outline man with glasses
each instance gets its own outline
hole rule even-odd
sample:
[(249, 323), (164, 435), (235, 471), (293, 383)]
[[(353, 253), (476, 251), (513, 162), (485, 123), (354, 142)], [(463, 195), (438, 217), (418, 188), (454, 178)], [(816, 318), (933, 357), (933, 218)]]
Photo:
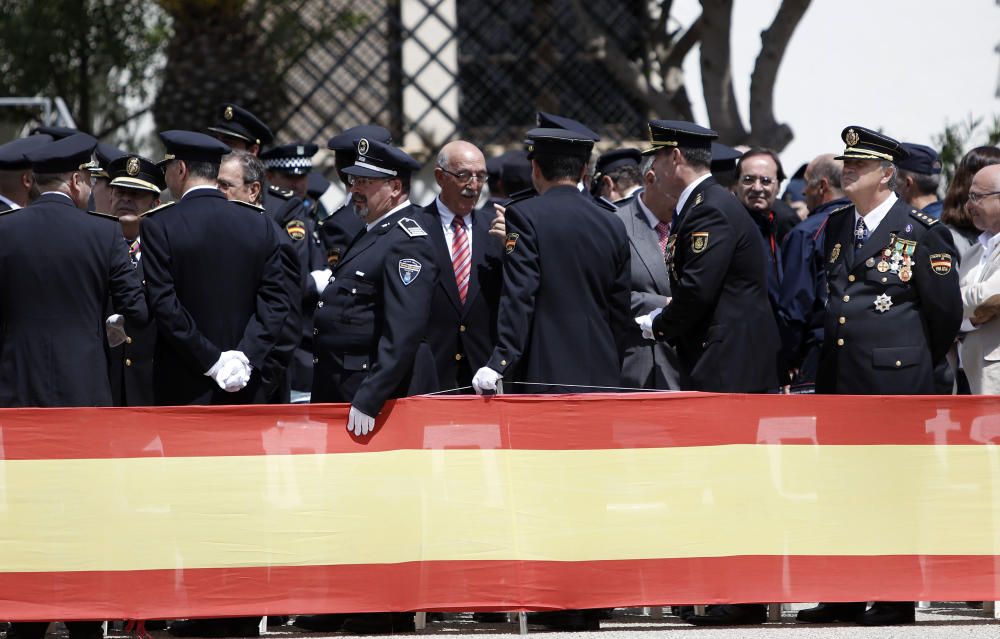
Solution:
[[(824, 324), (824, 339), (816, 388), (816, 393), (856, 395), (935, 394), (934, 367), (945, 355), (956, 337), (962, 317), (956, 254), (948, 229), (895, 196), (896, 164), (907, 153), (897, 140), (860, 126), (850, 126), (841, 131), (846, 151), (836, 159), (844, 161), (842, 188), (853, 205), (831, 213), (826, 228), (826, 266), (829, 295)], [(849, 621), (872, 626), (914, 623), (914, 604), (910, 602), (876, 602), (866, 611), (864, 602), (823, 603), (798, 613), (797, 620), (814, 623)]]
[(781, 183), (785, 177), (780, 161), (775, 153), (769, 149), (761, 148), (751, 148), (738, 159), (736, 167), (736, 182), (733, 188), (738, 198), (757, 225), (764, 240), (767, 259), (768, 293), (773, 309), (777, 312), (779, 291), (782, 274), (780, 243), (782, 238), (779, 234), (777, 215), (773, 208)]
[(431, 315), (427, 338), (435, 357), (439, 384), (444, 390), (468, 387), (470, 394), (473, 373), (486, 363), (496, 338), (496, 315), (500, 292), (503, 262), (502, 243), (488, 234), (496, 213), (492, 207), (475, 210), (487, 177), (485, 158), (476, 145), (460, 140), (447, 143), (438, 154), (435, 177), (441, 193), (424, 210), (421, 224), (428, 232), (435, 249), (441, 275), (434, 290)]

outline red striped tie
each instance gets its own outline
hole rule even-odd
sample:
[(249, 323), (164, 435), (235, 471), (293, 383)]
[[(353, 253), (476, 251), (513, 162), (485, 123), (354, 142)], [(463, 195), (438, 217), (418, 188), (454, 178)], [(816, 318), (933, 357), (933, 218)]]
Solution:
[(460, 300), (464, 304), (466, 300), (468, 289), (471, 267), (471, 249), (465, 223), (463, 218), (456, 216), (452, 223), (454, 232), (452, 246), (452, 259)]
[(661, 221), (657, 223), (655, 229), (658, 235), (658, 242), (662, 253), (665, 253), (671, 226), (669, 223), (665, 223)]

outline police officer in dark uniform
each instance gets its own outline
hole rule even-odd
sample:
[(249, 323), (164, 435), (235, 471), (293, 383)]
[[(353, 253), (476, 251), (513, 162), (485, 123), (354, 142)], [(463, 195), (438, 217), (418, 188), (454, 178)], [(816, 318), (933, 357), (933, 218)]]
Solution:
[(626, 335), (630, 325), (630, 249), (623, 222), (612, 214), (613, 206), (602, 208), (593, 198), (577, 189), (594, 142), (590, 137), (565, 129), (538, 128), (527, 132), (535, 188), (541, 195), (511, 202), (506, 211), (505, 262), (498, 323), (498, 342), (487, 364), (478, 371), (472, 383), (478, 392), (495, 389), (500, 376), (517, 382), (538, 382), (544, 384), (516, 389), (525, 392), (586, 392), (598, 387), (620, 387)]
[[(144, 283), (140, 230), (140, 218), (158, 205), (161, 191), (166, 188), (162, 170), (154, 162), (134, 154), (126, 154), (110, 162), (107, 168), (110, 180), (111, 204), (110, 214), (118, 219), (131, 261), (140, 280)], [(152, 368), (156, 339), (155, 322), (137, 325), (121, 318), (119, 330), (109, 326), (108, 334), (110, 347), (109, 371), (115, 406), (154, 406)]]
[(619, 206), (631, 200), (642, 187), (642, 177), (640, 171), (641, 153), (638, 149), (628, 148), (621, 148), (608, 151), (600, 155), (595, 165), (595, 170), (591, 186), (591, 192), (596, 197), (602, 197)]
[[(717, 392), (765, 392), (778, 388), (777, 367), (780, 348), (777, 326), (767, 296), (764, 244), (759, 230), (740, 202), (710, 175), (711, 141), (717, 134), (713, 131), (685, 121), (655, 120), (649, 123), (652, 147), (643, 153), (656, 155), (652, 168), (658, 180), (664, 180), (667, 191), (678, 197), (677, 212), (665, 250), (673, 299), (665, 308), (637, 319), (647, 338), (665, 339), (675, 344), (682, 367), (681, 389)], [(751, 615), (735, 614), (743, 624), (764, 614), (756, 610)]]
[[(956, 337), (963, 316), (957, 269), (958, 261), (949, 231), (934, 219), (898, 198), (893, 191), (897, 168), (894, 164), (907, 153), (895, 139), (856, 125), (842, 130), (845, 147), (842, 186), (853, 205), (831, 213), (826, 229), (826, 266), (829, 295), (824, 326), (824, 340), (816, 389), (821, 394), (934, 394), (934, 367), (945, 355)], [(798, 613), (798, 620), (807, 622), (856, 621), (863, 625), (893, 625), (914, 622), (914, 606), (911, 602), (876, 602), (865, 612), (865, 603), (825, 603)]]
[(358, 140), (363, 138), (371, 142), (376, 141), (385, 144), (391, 144), (391, 135), (385, 128), (375, 125), (362, 125), (353, 127), (330, 139), (327, 145), (328, 149), (335, 151), (335, 164), (338, 175), (348, 191), (348, 196), (344, 203), (318, 224), (318, 233), (326, 255), (328, 267), (334, 268), (352, 241), (364, 227), (364, 223), (354, 212), (353, 198), (350, 192), (349, 175), (344, 171), (354, 165)]
[(257, 207), (227, 200), (216, 186), (220, 157), (230, 150), (225, 144), (203, 134), (184, 131), (169, 131), (159, 134), (168, 151), (163, 162), (166, 183), (178, 200), (149, 212), (143, 219), (144, 266), (151, 309), (157, 322), (158, 335), (154, 365), (154, 392), (157, 405), (222, 404), (252, 403), (261, 380), (260, 371), (267, 355), (279, 343), (280, 333), (294, 301), (286, 285), (277, 228)]
[(247, 151), (258, 156), (263, 147), (272, 143), (274, 138), (272, 131), (263, 121), (251, 112), (233, 103), (224, 103), (218, 107), (216, 121), (206, 129), (212, 135), (223, 142), (231, 149)]
[[(108, 406), (112, 403), (104, 345), (105, 303), (110, 294), (114, 308), (136, 322), (148, 321), (147, 306), (115, 220), (82, 212), (90, 197), (89, 167), (96, 140), (87, 134), (76, 134), (58, 141), (51, 141), (26, 153), (42, 194), (32, 205), (0, 214), (0, 336), (0, 407)], [(49, 622), (13, 622), (6, 636), (19, 639), (43, 639)], [(71, 639), (101, 639), (101, 621), (74, 621), (66, 623)]]

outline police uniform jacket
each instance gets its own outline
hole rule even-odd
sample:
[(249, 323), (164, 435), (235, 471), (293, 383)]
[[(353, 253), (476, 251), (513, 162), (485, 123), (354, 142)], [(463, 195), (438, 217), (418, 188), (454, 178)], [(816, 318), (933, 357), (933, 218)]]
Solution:
[[(636, 317), (666, 306), (671, 295), (669, 278), (657, 232), (651, 227), (638, 201), (638, 196), (632, 196), (620, 206), (616, 214), (624, 224), (631, 248), (631, 314)], [(643, 338), (638, 325), (634, 324), (628, 329), (623, 367), (623, 385), (628, 387), (673, 390), (680, 389), (679, 364), (675, 350), (665, 341), (651, 342)]]
[[(255, 206), (228, 201), (217, 189), (201, 188), (191, 191), (175, 203), (149, 211), (142, 221), (143, 257), (150, 306), (157, 323), (158, 336), (154, 362), (154, 392), (157, 405), (214, 404), (251, 403), (260, 383), (259, 373), (269, 352), (275, 347), (292, 304), (298, 304), (287, 289), (276, 225)], [(238, 393), (227, 393), (205, 374), (226, 350), (243, 351), (254, 370), (249, 386)]]
[(496, 342), (496, 320), (503, 274), (503, 247), (501, 242), (488, 234), (494, 215), (492, 207), (471, 212), (471, 234), (472, 248), (470, 276), (465, 303), (460, 299), (451, 256), (435, 199), (425, 210), (419, 219), (421, 225), (428, 233), (434, 248), (440, 274), (431, 302), (431, 319), (427, 329), (427, 340), (434, 355), (439, 383), (442, 390), (470, 386), (473, 373), (486, 363)]
[[(109, 372), (114, 406), (151, 406), (155, 404), (153, 393), (153, 361), (156, 339), (156, 331), (155, 322), (140, 324), (126, 320), (125, 325), (126, 341), (120, 345), (109, 349)], [(134, 262), (137, 277), (144, 287), (145, 283), (142, 261), (140, 257)], [(108, 314), (114, 311), (109, 308)]]
[(430, 315), (432, 292), (437, 282), (439, 272), (434, 249), (423, 223), (420, 209), (411, 205), (394, 212), (358, 238), (342, 257), (333, 272), (333, 279), (322, 293), (314, 317), (316, 355), (312, 394), (312, 402), (349, 402), (366, 415), (376, 416), (388, 399), (438, 390), (432, 355), (424, 340)]
[(109, 406), (112, 402), (106, 359), (105, 304), (110, 295), (115, 311), (140, 324), (149, 321), (145, 299), (128, 255), (117, 220), (80, 211), (66, 196), (48, 192), (30, 206), (0, 214), (0, 403), (0, 407), (37, 406)]
[(672, 301), (652, 323), (656, 339), (669, 339), (675, 345), (682, 365), (682, 389), (721, 392), (759, 392), (776, 388), (780, 346), (776, 322), (768, 299), (765, 251), (760, 231), (744, 207), (731, 193), (710, 177), (697, 185), (686, 201), (668, 243), (666, 260), (669, 265)]
[(487, 365), (510, 379), (523, 382), (540, 382), (559, 386), (529, 386), (505, 389), (524, 392), (589, 392), (585, 386), (619, 387), (627, 334), (633, 321), (630, 311), (630, 248), (622, 221), (574, 186), (555, 186), (542, 195), (512, 202), (506, 210), (507, 235), (503, 285), (498, 321), (498, 343)]
[[(855, 208), (851, 206), (832, 213), (826, 227), (826, 267), (829, 295), (824, 327), (824, 342), (816, 392), (847, 394), (930, 394), (934, 392), (933, 367), (949, 350), (961, 323), (962, 308), (955, 251), (949, 232), (943, 225), (900, 200), (894, 204), (858, 252), (854, 250)], [(907, 264), (895, 258), (909, 258), (909, 273), (904, 273)]]

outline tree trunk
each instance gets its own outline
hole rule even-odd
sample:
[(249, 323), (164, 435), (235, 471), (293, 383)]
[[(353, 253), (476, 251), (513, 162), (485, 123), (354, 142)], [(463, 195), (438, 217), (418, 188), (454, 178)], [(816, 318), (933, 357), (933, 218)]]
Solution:
[(777, 122), (774, 115), (774, 88), (779, 68), (791, 37), (812, 0), (783, 0), (770, 27), (761, 34), (762, 46), (751, 77), (750, 98), (750, 116), (751, 132), (748, 144), (766, 146), (777, 151), (783, 150), (794, 137), (792, 130), (787, 124)]
[(747, 133), (741, 120), (733, 86), (730, 59), (730, 35), (733, 1), (729, 0), (702, 0), (701, 33), (700, 57), (703, 89), (710, 126), (718, 132), (721, 141), (730, 144), (741, 144), (747, 137)]

